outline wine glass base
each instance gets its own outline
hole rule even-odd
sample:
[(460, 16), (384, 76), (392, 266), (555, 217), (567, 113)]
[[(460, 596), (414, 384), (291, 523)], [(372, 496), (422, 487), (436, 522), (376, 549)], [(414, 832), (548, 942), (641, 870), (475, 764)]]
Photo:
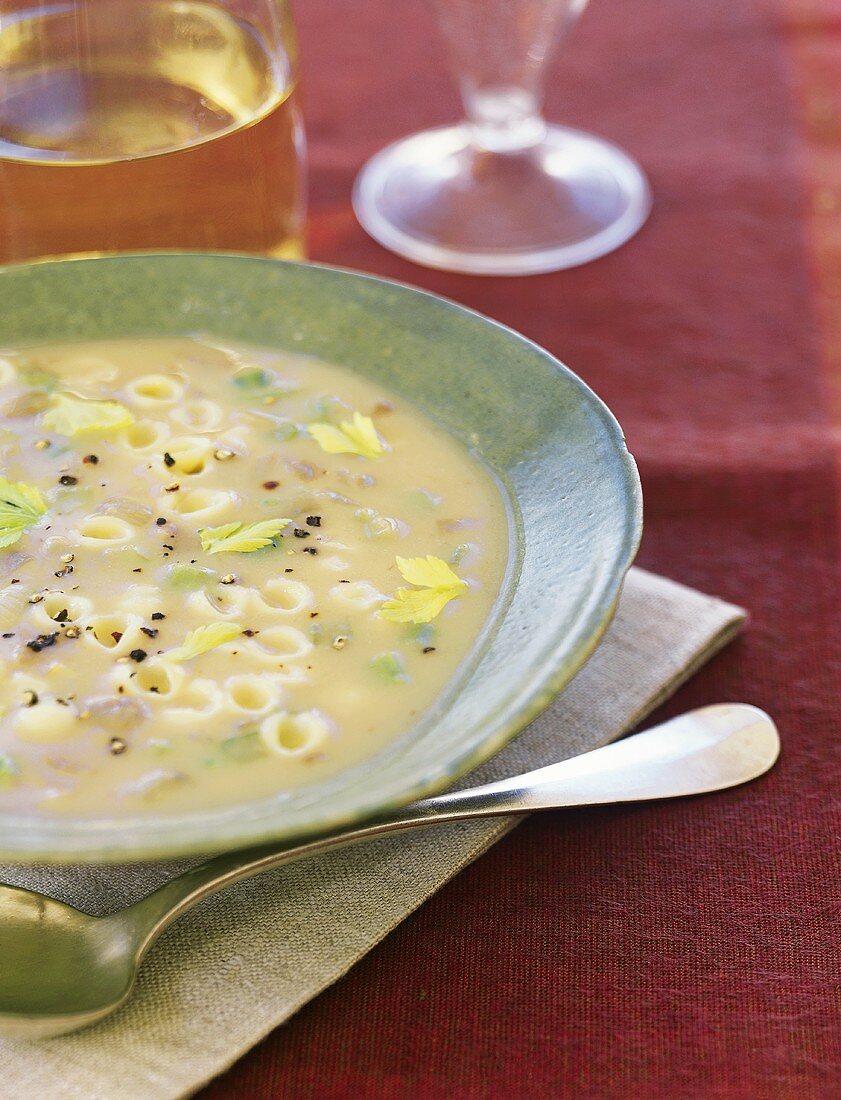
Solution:
[(648, 216), (652, 200), (646, 177), (636, 162), (615, 145), (583, 132), (559, 126), (548, 126), (543, 140), (524, 151), (492, 153), (473, 145), (470, 127), (465, 124), (426, 131), (396, 142), (372, 157), (357, 177), (353, 197), (354, 211), (365, 230), (385, 247), (421, 265), (464, 273), (490, 275), (525, 275), (578, 266), (614, 250), (636, 233)]

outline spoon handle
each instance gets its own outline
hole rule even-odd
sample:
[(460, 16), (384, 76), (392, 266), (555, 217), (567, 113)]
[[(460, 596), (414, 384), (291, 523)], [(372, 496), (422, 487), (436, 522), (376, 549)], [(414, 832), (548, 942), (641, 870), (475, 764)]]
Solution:
[(358, 827), (282, 847), (275, 845), (222, 854), (185, 872), (113, 919), (132, 919), (139, 958), (169, 923), (207, 896), (235, 882), (304, 857), (402, 829), (465, 818), (528, 813), (535, 810), (666, 798), (709, 792), (743, 783), (769, 770), (779, 754), (779, 738), (773, 722), (762, 710), (743, 704), (722, 704), (693, 711), (648, 731), (564, 761), (513, 778), (416, 802), (380, 819)]

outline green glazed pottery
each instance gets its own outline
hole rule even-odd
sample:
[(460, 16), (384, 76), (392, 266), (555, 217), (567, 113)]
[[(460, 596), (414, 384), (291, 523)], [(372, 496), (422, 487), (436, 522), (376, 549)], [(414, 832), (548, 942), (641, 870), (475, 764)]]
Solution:
[(199, 335), (255, 343), (321, 357), (368, 377), (396, 391), (459, 437), (497, 476), (510, 503), (511, 555), (506, 580), (485, 632), (436, 705), (392, 747), (364, 765), (316, 786), (229, 808), (137, 818), (56, 819), (0, 814), (0, 857), (15, 860), (95, 861), (183, 856), (326, 832), (441, 790), (500, 749), (561, 690), (589, 656), (609, 622), (641, 533), (641, 496), (637, 473), (615, 419), (582, 381), (549, 354), (512, 331), (455, 304), (399, 284), (327, 267), (234, 256), (167, 254), (59, 261), (0, 269), (0, 347), (51, 341), (139, 336)]

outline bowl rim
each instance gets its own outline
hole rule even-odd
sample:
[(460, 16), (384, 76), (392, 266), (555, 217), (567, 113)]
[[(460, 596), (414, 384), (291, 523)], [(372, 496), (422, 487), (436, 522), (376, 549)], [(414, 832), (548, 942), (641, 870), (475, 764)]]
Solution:
[[(424, 797), (436, 795), (495, 755), (547, 707), (587, 662), (613, 619), (625, 578), (639, 548), (643, 526), (642, 490), (637, 467), (618, 421), (606, 404), (571, 368), (538, 343), (509, 326), (452, 299), (398, 280), (328, 263), (284, 260), (236, 252), (146, 251), (39, 259), (31, 262), (0, 265), (0, 277), (51, 267), (119, 265), (136, 260), (226, 261), (279, 268), (312, 269), (402, 291), (491, 328), (539, 358), (576, 388), (598, 419), (621, 475), (624, 505), (622, 535), (601, 587), (594, 590), (568, 630), (560, 633), (531, 676), (518, 682), (506, 695), (490, 734), (423, 777), (407, 783), (399, 795), (384, 799), (367, 798), (362, 805), (327, 814), (313, 828), (283, 829), (281, 803), (274, 811), (211, 839), (209, 846), (202, 832), (202, 815), (214, 816), (214, 809), (191, 812), (194, 837), (175, 840), (165, 833), (145, 840), (140, 831), (156, 824), (183, 825), (180, 815), (100, 818), (93, 819), (0, 814), (0, 858), (9, 862), (88, 863), (170, 859), (208, 855), (236, 849), (276, 847), (353, 827)], [(71, 834), (71, 843), (56, 850), (55, 841)], [(120, 840), (116, 845), (110, 835), (120, 831)]]

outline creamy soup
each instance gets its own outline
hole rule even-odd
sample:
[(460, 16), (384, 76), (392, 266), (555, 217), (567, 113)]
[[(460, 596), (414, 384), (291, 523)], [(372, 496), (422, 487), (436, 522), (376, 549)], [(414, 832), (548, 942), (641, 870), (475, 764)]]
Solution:
[(507, 558), (508, 528), (503, 498), (488, 472), (444, 431), (400, 399), (359, 376), (310, 358), (184, 339), (61, 345), (0, 352), (0, 809), (77, 815), (158, 812), (253, 800), (324, 779), (370, 758), (400, 737), (431, 704), (475, 644), (499, 593)]

